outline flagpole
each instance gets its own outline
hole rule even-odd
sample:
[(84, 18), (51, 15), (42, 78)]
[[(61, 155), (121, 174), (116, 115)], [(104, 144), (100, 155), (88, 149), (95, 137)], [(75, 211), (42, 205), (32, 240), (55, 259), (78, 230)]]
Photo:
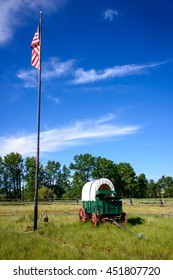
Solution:
[(41, 62), (42, 44), (42, 12), (40, 12), (39, 31), (40, 52), (40, 66), (38, 72), (38, 99), (37, 118), (37, 147), (36, 158), (36, 162), (35, 181), (35, 186), (34, 211), (34, 225), (33, 227), (35, 231), (37, 229), (38, 213), (38, 193), (39, 169), (39, 163), (40, 145), (40, 116), (41, 98)]

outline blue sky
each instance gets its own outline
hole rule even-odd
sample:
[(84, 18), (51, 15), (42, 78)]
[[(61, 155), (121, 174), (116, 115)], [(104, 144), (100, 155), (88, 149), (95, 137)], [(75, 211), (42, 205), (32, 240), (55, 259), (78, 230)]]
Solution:
[(19, 152), (23, 157), (36, 155), (37, 105), (37, 70), (31, 66), (31, 53), (30, 44), (38, 25), (40, 9), (43, 13), (42, 62), (41, 136), (41, 160), (43, 164), (50, 159), (68, 165), (76, 154), (86, 153), (111, 159), (116, 163), (127, 162), (131, 164), (137, 175), (144, 173), (148, 179), (158, 180), (162, 175), (173, 176), (173, 106), (173, 2), (169, 0), (78, 0), (52, 0), (46, 1), (12, 0), (0, 1), (0, 137), (0, 157), (12, 152)]

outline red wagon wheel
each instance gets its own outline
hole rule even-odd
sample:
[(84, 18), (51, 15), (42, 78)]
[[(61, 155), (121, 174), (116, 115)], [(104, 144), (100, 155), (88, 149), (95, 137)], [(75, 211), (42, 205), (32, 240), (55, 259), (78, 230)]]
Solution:
[(91, 218), (91, 220), (94, 226), (96, 226), (98, 221), (97, 222), (97, 217), (95, 213), (92, 213)]
[(86, 220), (86, 216), (85, 209), (84, 208), (80, 208), (79, 211), (79, 219), (83, 222), (87, 221)]

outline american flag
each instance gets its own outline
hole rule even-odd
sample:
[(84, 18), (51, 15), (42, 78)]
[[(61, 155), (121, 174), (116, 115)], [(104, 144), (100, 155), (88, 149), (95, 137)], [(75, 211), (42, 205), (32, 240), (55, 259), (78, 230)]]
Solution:
[(40, 69), (40, 47), (39, 32), (39, 26), (35, 34), (34, 35), (31, 45), (32, 53), (31, 62), (32, 66), (33, 66), (38, 69)]

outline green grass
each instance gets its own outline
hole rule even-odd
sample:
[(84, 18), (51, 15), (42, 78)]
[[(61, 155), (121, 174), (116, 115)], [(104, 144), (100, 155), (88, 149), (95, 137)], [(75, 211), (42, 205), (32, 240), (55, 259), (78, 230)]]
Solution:
[[(94, 259), (99, 260), (103, 259), (107, 260), (111, 259), (128, 260), (143, 260), (156, 259), (160, 260), (173, 259), (172, 241), (173, 223), (173, 217), (170, 215), (173, 211), (173, 206), (165, 207), (153, 206), (148, 214), (148, 205), (138, 205), (130, 207), (125, 203), (124, 208), (128, 215), (128, 223), (126, 227), (129, 232), (124, 231), (109, 223), (100, 223), (98, 227), (94, 228), (89, 220), (85, 224), (78, 221), (78, 210), (81, 205), (75, 205), (53, 204), (51, 205), (39, 205), (38, 231), (32, 231), (33, 223), (33, 205), (0, 206), (0, 259), (3, 260), (30, 260), (34, 259), (45, 260), (52, 260), (57, 259), (68, 260), (85, 260)], [(49, 222), (44, 224), (43, 216), (45, 210), (48, 211)], [(168, 216), (162, 216), (159, 214), (170, 214)]]

